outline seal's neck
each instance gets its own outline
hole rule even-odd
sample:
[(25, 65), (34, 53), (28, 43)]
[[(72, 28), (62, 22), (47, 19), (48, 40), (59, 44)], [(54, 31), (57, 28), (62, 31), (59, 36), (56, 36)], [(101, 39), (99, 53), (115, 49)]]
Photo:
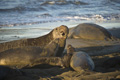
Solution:
[[(53, 31), (51, 31), (51, 32), (45, 35), (37, 38), (36, 40), (38, 40), (36, 41), (37, 42), (37, 45), (41, 45), (44, 46), (46, 45), (49, 43), (54, 39), (52, 34)], [(37, 41), (38, 41), (38, 42)]]

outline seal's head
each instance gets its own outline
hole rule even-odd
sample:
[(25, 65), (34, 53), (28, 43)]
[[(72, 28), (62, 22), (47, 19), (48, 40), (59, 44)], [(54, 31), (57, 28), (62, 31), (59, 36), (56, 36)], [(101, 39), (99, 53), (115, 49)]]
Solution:
[(62, 58), (63, 66), (66, 67), (70, 67), (70, 61), (73, 54), (75, 50), (73, 46), (72, 48), (72, 45), (69, 44), (67, 47), (67, 54), (65, 54)]
[(54, 29), (53, 32), (53, 36), (54, 40), (56, 38), (61, 38), (66, 39), (68, 35), (69, 31), (68, 27), (64, 25), (61, 25), (61, 26)]
[(67, 54), (71, 54), (72, 55), (75, 51), (75, 49), (72, 45), (68, 44), (67, 47)]

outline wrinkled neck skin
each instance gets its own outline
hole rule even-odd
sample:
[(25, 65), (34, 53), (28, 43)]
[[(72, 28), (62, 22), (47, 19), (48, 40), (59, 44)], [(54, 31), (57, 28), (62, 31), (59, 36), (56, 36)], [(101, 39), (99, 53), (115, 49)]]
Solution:
[(66, 43), (66, 39), (60, 38), (62, 39), (55, 39), (49, 43), (49, 44), (44, 47), (42, 53), (39, 55), (44, 56), (53, 56), (60, 57), (64, 54), (62, 54), (64, 50)]
[[(45, 46), (51, 42), (53, 39), (54, 41), (53, 34), (52, 36), (53, 29), (51, 32), (43, 36), (36, 38), (35, 39), (36, 43), (35, 41), (36, 45), (37, 46)], [(33, 46), (34, 46), (34, 45), (33, 44)]]
[(56, 55), (59, 48), (59, 39), (55, 39), (52, 41), (47, 45), (43, 48), (42, 53), (40, 53), (40, 57), (51, 57)]
[(60, 40), (59, 38), (59, 48), (56, 54), (57, 57), (62, 57), (63, 53), (66, 43), (66, 39), (65, 38), (61, 38)]

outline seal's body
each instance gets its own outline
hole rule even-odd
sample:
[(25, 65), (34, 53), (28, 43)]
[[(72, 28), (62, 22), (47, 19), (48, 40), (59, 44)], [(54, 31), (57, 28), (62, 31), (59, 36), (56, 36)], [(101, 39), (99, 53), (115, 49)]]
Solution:
[(59, 44), (60, 44), (59, 51), (58, 49), (57, 56), (62, 56), (60, 55), (63, 51), (66, 43), (66, 39), (69, 31), (67, 26), (61, 25), (63, 26), (58, 27), (54, 29), (49, 33), (43, 36), (36, 38), (25, 39), (17, 40), (9, 42), (4, 43), (0, 43), (0, 52), (10, 49), (20, 48), (28, 46), (34, 46), (35, 48), (35, 46), (39, 47), (43, 47), (50, 43), (52, 40), (59, 38), (61, 38), (61, 40)]
[(42, 57), (49, 57), (56, 56), (57, 53), (59, 48), (59, 44), (57, 43), (59, 43), (59, 39), (54, 39), (56, 40), (51, 41), (48, 45), (43, 48), (39, 47), (25, 47), (13, 49), (10, 49), (0, 53), (0, 65), (4, 65), (8, 66), (21, 68), (27, 66), (32, 66), (31, 63), (35, 63), (33, 62)]
[(80, 72), (86, 70), (93, 70), (94, 68), (94, 62), (93, 61), (87, 53), (83, 52), (75, 52), (75, 54), (74, 52), (70, 62), (70, 66), (76, 71)]
[(86, 53), (81, 51), (77, 52), (75, 52), (75, 48), (71, 45), (69, 44), (67, 47), (67, 54), (72, 54), (70, 61), (70, 63), (69, 63), (71, 68), (72, 68), (76, 71), (81, 72), (85, 70), (93, 70), (94, 68), (94, 63), (90, 56)]
[(112, 34), (106, 29), (101, 26), (95, 24), (89, 23), (82, 23), (84, 24), (80, 24), (70, 30), (68, 37), (69, 38), (77, 38), (84, 39), (97, 40), (109, 40), (113, 38)]

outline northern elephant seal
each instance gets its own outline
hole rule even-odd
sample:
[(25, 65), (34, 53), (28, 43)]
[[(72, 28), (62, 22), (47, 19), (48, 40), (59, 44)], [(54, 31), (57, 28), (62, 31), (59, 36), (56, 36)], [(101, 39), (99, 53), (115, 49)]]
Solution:
[(98, 24), (87, 23), (83, 23), (81, 24), (80, 24), (70, 30), (69, 33), (68, 38), (79, 38), (84, 39), (97, 40), (112, 40), (110, 39), (114, 38), (110, 32), (106, 29), (101, 26), (97, 25)]
[(58, 38), (62, 38), (60, 42), (60, 46), (58, 51), (57, 54), (58, 52), (57, 56), (62, 56), (60, 55), (63, 51), (66, 43), (67, 34), (68, 36), (69, 31), (68, 27), (64, 25), (61, 25), (61, 26), (54, 29), (49, 33), (43, 36), (36, 38), (24, 39), (12, 41), (4, 43), (0, 43), (0, 52), (10, 49), (18, 48), (28, 46), (37, 46), (41, 47), (39, 46), (43, 47), (47, 45), (47, 44), (53, 40)]
[(94, 68), (94, 62), (93, 61), (87, 53), (80, 51), (82, 52), (74, 52), (73, 56), (72, 57), (70, 62), (70, 66), (76, 71), (81, 72), (85, 70), (93, 70)]
[(94, 62), (93, 61), (87, 53), (81, 51), (77, 52), (76, 53), (74, 47), (71, 46), (73, 45), (69, 45), (68, 47), (67, 45), (67, 51), (72, 54), (72, 56), (70, 62), (70, 66), (76, 71), (81, 72), (85, 70), (93, 70), (94, 68)]
[(0, 53), (0, 65), (4, 65), (12, 67), (22, 68), (26, 66), (32, 66), (31, 63), (34, 63), (35, 64), (34, 60), (35, 61), (40, 58), (43, 57), (47, 57), (56, 56), (59, 48), (59, 44), (58, 44), (60, 40), (58, 39), (56, 39), (52, 41), (47, 45), (43, 48), (39, 47), (25, 47), (13, 49), (10, 49)]
[[(59, 45), (58, 43), (59, 39), (54, 39), (56, 40), (51, 41), (48, 45), (43, 48), (37, 47), (29, 47), (19, 48), (7, 50), (3, 52), (0, 53), (0, 65), (2, 65), (12, 67), (21, 68), (28, 67), (32, 67), (36, 65), (45, 64), (53, 65), (55, 66), (70, 67), (70, 60), (72, 56), (72, 54), (68, 53), (72, 50), (71, 48), (69, 52), (62, 57), (56, 57), (56, 52), (58, 51)], [(68, 48), (70, 48), (69, 46)]]

